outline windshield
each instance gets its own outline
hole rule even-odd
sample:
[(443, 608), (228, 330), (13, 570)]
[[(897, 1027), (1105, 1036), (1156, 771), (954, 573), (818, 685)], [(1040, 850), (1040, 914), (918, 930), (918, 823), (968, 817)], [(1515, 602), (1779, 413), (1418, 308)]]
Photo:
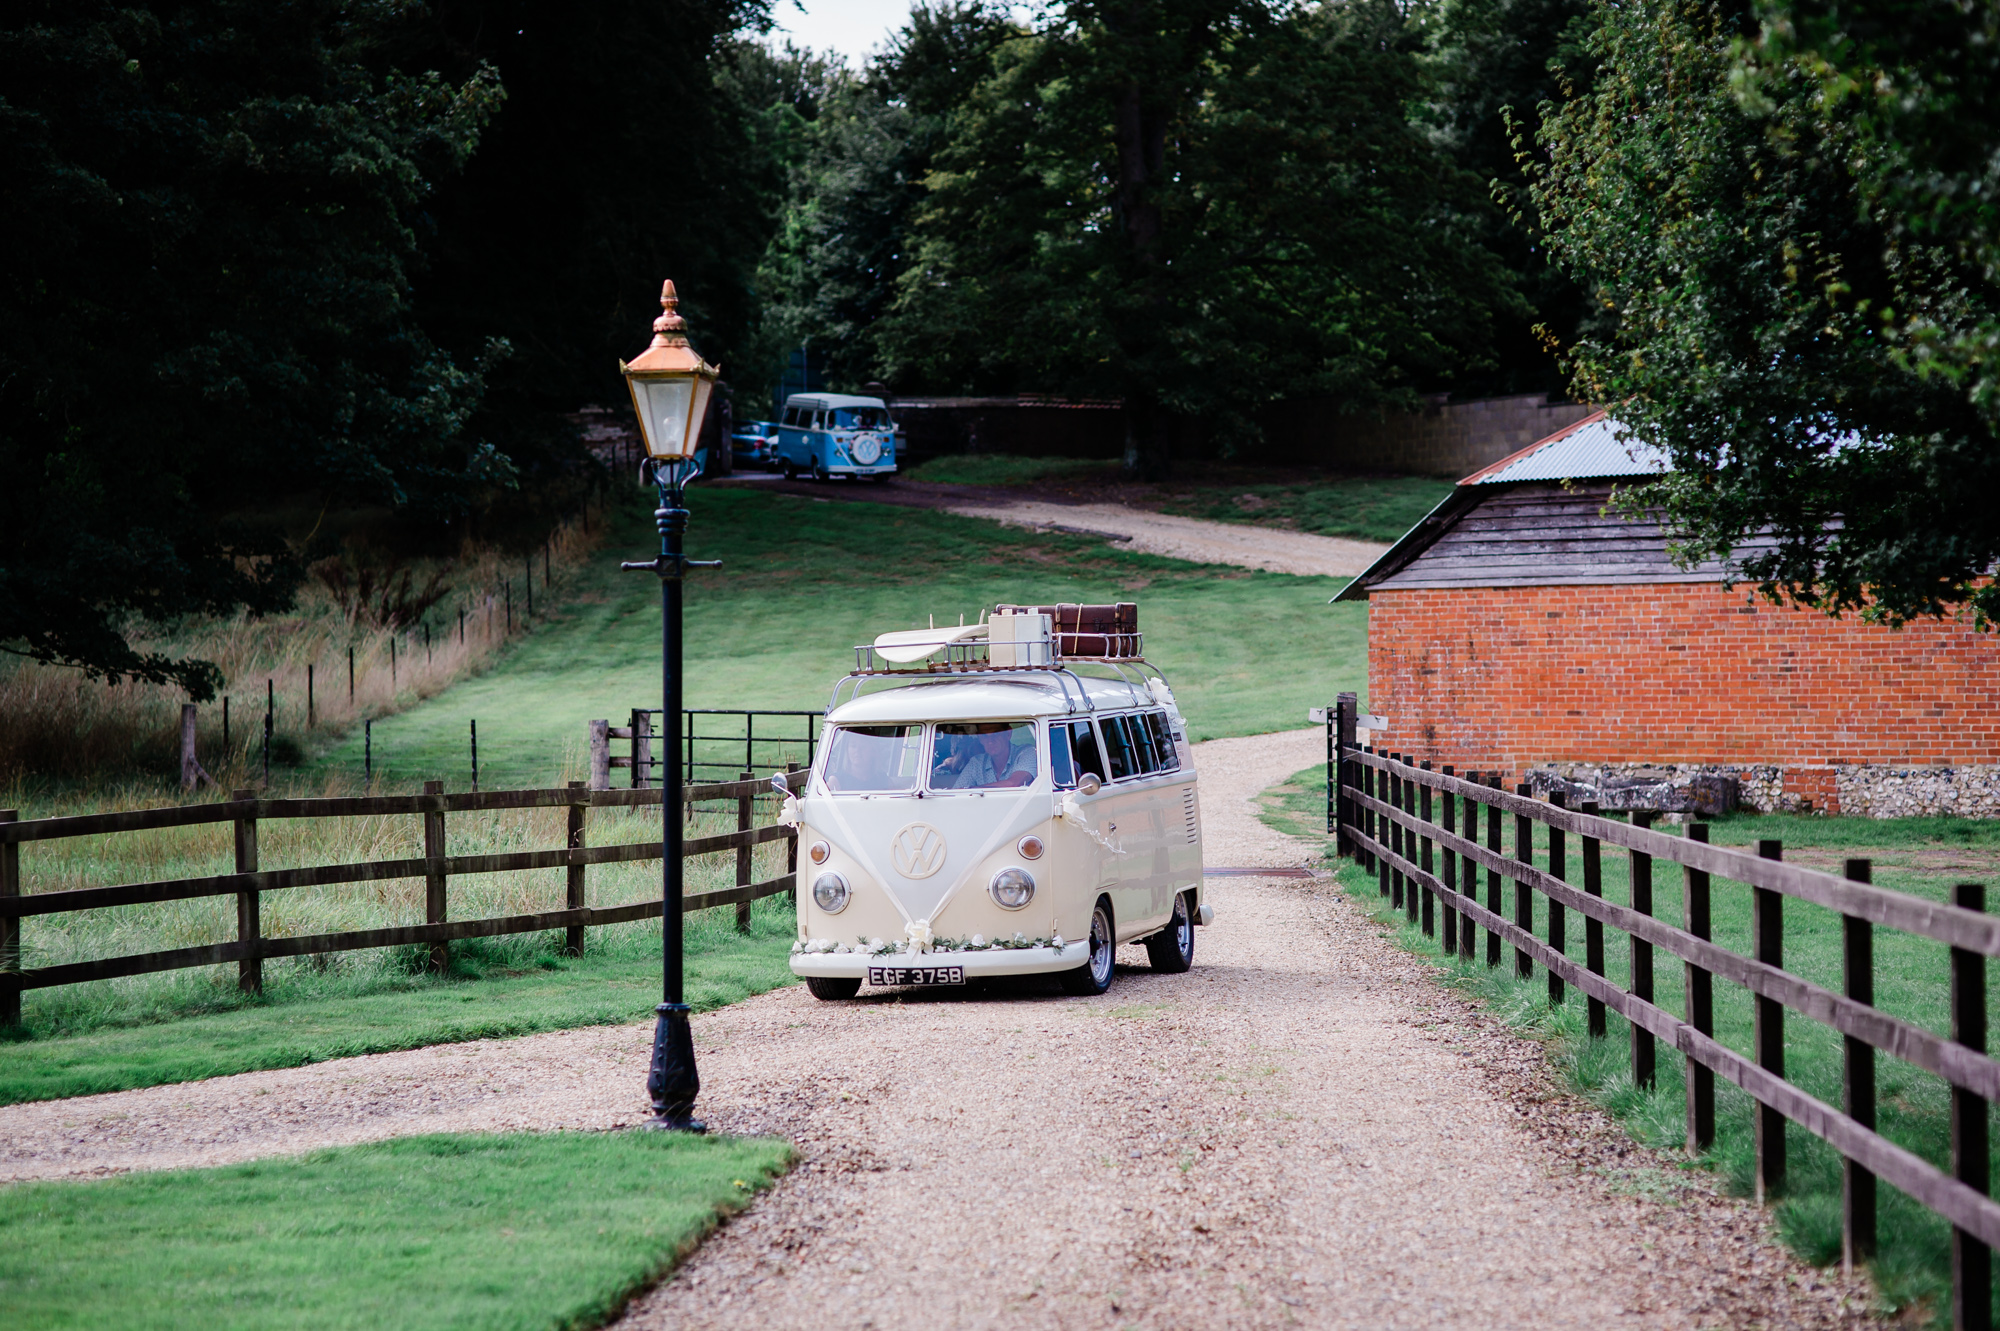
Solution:
[(836, 409), (833, 413), (833, 428), (844, 429), (878, 430), (887, 429), (890, 423), (886, 409), (878, 407), (848, 407)]
[(1031, 785), (1039, 773), (1033, 722), (940, 723), (936, 728), (929, 784), (933, 790), (962, 790), (1016, 787)]
[(835, 792), (905, 791), (914, 788), (920, 768), (923, 731), (922, 725), (852, 726), (836, 728), (830, 741), (822, 777), (828, 789)]

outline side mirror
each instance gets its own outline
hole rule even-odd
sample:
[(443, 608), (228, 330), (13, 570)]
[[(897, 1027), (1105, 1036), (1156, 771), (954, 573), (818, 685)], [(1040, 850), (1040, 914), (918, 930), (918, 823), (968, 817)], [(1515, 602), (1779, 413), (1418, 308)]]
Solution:
[(1077, 789), (1080, 794), (1086, 796), (1094, 796), (1101, 790), (1102, 784), (1100, 780), (1094, 773), (1084, 772), (1077, 779)]
[(769, 780), (773, 791), (780, 795), (788, 795), (792, 793), (786, 781), (784, 773), (774, 772)]

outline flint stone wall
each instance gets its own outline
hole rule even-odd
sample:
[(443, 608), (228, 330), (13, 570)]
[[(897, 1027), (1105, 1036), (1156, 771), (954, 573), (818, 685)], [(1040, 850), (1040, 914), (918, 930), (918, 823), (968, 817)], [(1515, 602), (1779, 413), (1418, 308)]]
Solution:
[(1712, 817), (1729, 811), (1842, 814), (1876, 818), (1923, 816), (2000, 818), (2000, 766), (1906, 768), (1868, 765), (1797, 768), (1763, 765), (1625, 763), (1621, 764), (1553, 764), (1528, 771), (1523, 778), (1540, 796), (1559, 789), (1572, 808), (1591, 800), (1606, 810), (1650, 809)]

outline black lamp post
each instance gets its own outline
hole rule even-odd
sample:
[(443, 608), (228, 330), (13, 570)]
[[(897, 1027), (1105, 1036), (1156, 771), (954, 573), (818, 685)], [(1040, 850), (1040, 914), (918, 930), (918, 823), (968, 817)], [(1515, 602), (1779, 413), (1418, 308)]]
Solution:
[(694, 454), (718, 368), (705, 362), (690, 349), (673, 282), (665, 282), (662, 293), (663, 314), (655, 321), (652, 345), (634, 361), (619, 365), (630, 386), (647, 453), (646, 469), (659, 491), (659, 505), (655, 515), (662, 542), (661, 554), (654, 561), (622, 563), (625, 570), (650, 570), (660, 578), (662, 601), (662, 661), (663, 988), (647, 1085), (655, 1116), (647, 1127), (703, 1133), (706, 1125), (692, 1117), (699, 1082), (683, 985), (683, 848), (681, 731), (683, 578), (688, 567), (718, 567), (720, 561), (691, 561), (683, 553), (689, 514), (683, 505), (684, 485), (700, 471)]

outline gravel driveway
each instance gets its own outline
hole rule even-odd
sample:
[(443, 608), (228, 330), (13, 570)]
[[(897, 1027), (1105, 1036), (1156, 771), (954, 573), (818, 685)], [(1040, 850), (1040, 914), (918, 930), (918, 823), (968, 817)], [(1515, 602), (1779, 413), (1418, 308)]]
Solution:
[(1382, 544), (1238, 523), (1229, 523), (1158, 513), (1114, 503), (1065, 504), (1020, 500), (1007, 503), (951, 506), (949, 512), (1037, 529), (1052, 528), (1119, 536), (1125, 548), (1201, 563), (1230, 565), (1298, 575), (1353, 576), (1362, 572), (1389, 548)]
[[(629, 1310), (620, 1327), (970, 1327), (1833, 1326), (1862, 1320), (1843, 1310), (1859, 1293), (1769, 1247), (1759, 1215), (1671, 1172), (1553, 1084), (1538, 1050), (1448, 994), (1323, 882), (1230, 877), (1210, 882), (1217, 922), (1198, 933), (1195, 971), (1155, 977), (1136, 947), (1102, 999), (1063, 999), (1047, 984), (941, 998), (914, 992), (829, 1006), (792, 987), (696, 1019), (706, 1116), (721, 1131), (786, 1134), (801, 1147), (800, 1168)], [(220, 1162), (421, 1131), (614, 1126), (640, 1118), (648, 1030), (625, 1026), (437, 1048), (0, 1111), (0, 1177), (41, 1177)], [(1297, 865), (1311, 849), (1262, 826), (1248, 802), (1257, 791), (1324, 756), (1317, 730), (1199, 745), (1209, 863)]]

